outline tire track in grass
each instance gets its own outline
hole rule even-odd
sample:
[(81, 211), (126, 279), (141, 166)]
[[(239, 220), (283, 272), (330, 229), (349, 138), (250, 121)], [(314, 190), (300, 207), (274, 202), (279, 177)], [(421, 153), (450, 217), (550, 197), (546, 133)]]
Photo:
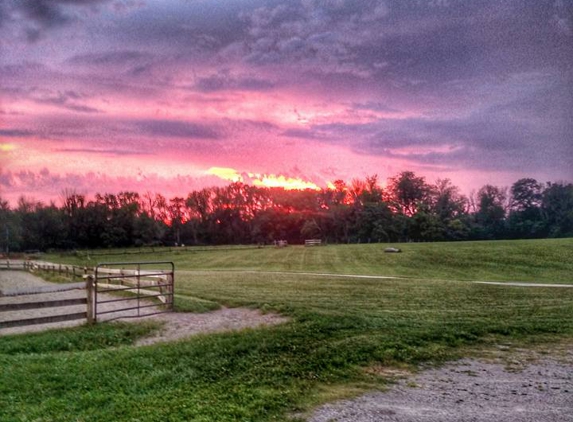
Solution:
[(427, 279), (415, 277), (386, 276), (376, 275), (345, 274), (329, 273), (300, 272), (292, 271), (269, 271), (247, 270), (179, 270), (178, 273), (186, 274), (213, 272), (221, 272), (247, 274), (263, 274), (286, 275), (298, 275), (324, 277), (343, 278), (370, 279), (374, 279), (387, 280), (391, 279), (402, 280), (418, 280), (441, 281), (457, 282), (477, 284), (488, 285), (517, 287), (556, 288), (573, 288), (573, 284), (562, 284), (523, 282), (510, 282), (488, 281), (466, 280), (454, 280), (432, 279)]

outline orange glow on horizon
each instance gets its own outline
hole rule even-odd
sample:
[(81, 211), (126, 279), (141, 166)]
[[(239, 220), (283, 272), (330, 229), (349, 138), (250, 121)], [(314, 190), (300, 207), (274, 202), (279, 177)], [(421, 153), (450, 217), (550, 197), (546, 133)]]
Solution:
[(308, 189), (317, 190), (317, 191), (322, 189), (311, 181), (306, 181), (300, 178), (294, 178), (281, 175), (250, 173), (240, 173), (236, 170), (232, 168), (222, 167), (211, 167), (205, 174), (217, 176), (221, 179), (236, 182), (240, 182), (260, 187), (267, 187), (271, 188), (276, 187), (283, 188), (286, 190), (304, 190)]
[(17, 148), (16, 147), (14, 144), (6, 143), (0, 143), (0, 152), (8, 152), (13, 151)]
[(282, 175), (277, 176), (273, 175), (263, 175), (253, 181), (253, 185), (263, 187), (281, 187), (287, 190), (304, 190), (308, 189), (317, 190), (317, 191), (322, 189), (312, 182), (301, 180), (303, 179), (298, 178), (294, 178), (286, 177)]
[(217, 176), (222, 179), (227, 180), (234, 182), (242, 181), (243, 179), (241, 175), (236, 170), (232, 168), (218, 167), (211, 167), (205, 174)]

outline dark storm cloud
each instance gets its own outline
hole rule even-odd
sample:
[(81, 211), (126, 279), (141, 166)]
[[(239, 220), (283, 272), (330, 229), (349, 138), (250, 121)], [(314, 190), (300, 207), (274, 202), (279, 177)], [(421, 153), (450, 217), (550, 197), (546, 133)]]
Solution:
[(77, 101), (81, 100), (84, 96), (73, 91), (68, 91), (64, 92), (59, 92), (54, 95), (41, 95), (33, 99), (35, 102), (41, 104), (47, 104), (52, 105), (76, 112), (85, 113), (100, 113), (101, 111), (95, 108), (80, 104)]
[(129, 65), (153, 58), (153, 55), (137, 51), (126, 50), (124, 51), (117, 51), (109, 52), (93, 53), (77, 55), (67, 60), (69, 63), (74, 65), (93, 66), (100, 66), (104, 67)]
[(16, 0), (7, 0), (5, 8), (5, 15), (20, 14), (26, 19), (23, 30), (27, 41), (32, 43), (40, 40), (46, 31), (66, 26), (79, 19), (75, 10), (79, 7), (91, 7), (112, 1), (110, 0), (24, 0), (20, 1)]
[(16, 131), (24, 137), (38, 138), (44, 140), (59, 141), (63, 142), (71, 140), (83, 142), (92, 142), (96, 141), (100, 143), (114, 145), (118, 141), (110, 139), (120, 130), (121, 126), (118, 122), (111, 122), (107, 120), (102, 120), (99, 114), (84, 113), (60, 117), (48, 117), (44, 116), (40, 117), (24, 117), (24, 123)]
[(235, 51), (239, 52), (245, 62), (259, 66), (283, 64), (300, 66), (300, 71), (310, 71), (318, 73), (349, 74), (364, 77), (368, 75), (369, 69), (355, 59), (355, 48), (363, 43), (377, 38), (371, 32), (388, 13), (387, 7), (381, 2), (362, 2), (328, 1), (322, 2), (304, 1), (300, 3), (292, 2), (269, 7), (260, 7), (249, 13), (243, 13), (242, 17), (246, 24), (247, 38), (235, 46)]
[(311, 129), (289, 129), (282, 132), (281, 136), (296, 138), (314, 140), (321, 140), (319, 139), (328, 140), (319, 130)]
[(367, 110), (379, 112), (390, 113), (399, 113), (400, 110), (389, 106), (383, 103), (375, 101), (368, 101), (363, 103), (354, 103), (351, 105), (351, 109), (358, 110)]
[[(88, 144), (86, 151), (94, 150), (117, 151), (118, 137), (121, 137), (121, 151), (139, 151), (146, 154), (160, 152), (166, 148), (172, 149), (193, 150), (199, 147), (203, 149), (207, 148), (215, 142), (219, 145), (228, 139), (228, 133), (236, 134), (240, 132), (270, 132), (276, 130), (275, 125), (262, 121), (238, 120), (224, 119), (207, 123), (179, 120), (151, 119), (114, 119), (100, 114), (83, 114), (72, 116), (56, 116), (40, 118), (16, 128), (0, 129), (0, 137), (35, 137), (48, 140), (65, 142), (71, 140)], [(63, 147), (59, 150), (71, 152), (73, 150)]]
[(64, 25), (70, 22), (71, 18), (62, 11), (57, 1), (43, 0), (37, 0), (33, 1), (27, 1), (19, 2), (18, 4), (21, 10), (27, 18), (44, 27), (47, 28)]
[(153, 6), (143, 7), (134, 15), (126, 15), (122, 23), (122, 30), (115, 33), (115, 41), (127, 45), (145, 46), (151, 51), (171, 52), (179, 56), (181, 61), (203, 59), (205, 54), (209, 56), (223, 47), (236, 41), (237, 37), (241, 36), (244, 29), (242, 23), (238, 17), (241, 8), (248, 7), (248, 3), (238, 2), (228, 2), (222, 3), (206, 1), (177, 1), (175, 2), (157, 2)]
[[(447, 147), (454, 151), (474, 152), (471, 165), (475, 168), (490, 168), (489, 159), (480, 154), (490, 152), (503, 155), (505, 159), (514, 158), (511, 154), (518, 150), (529, 149), (530, 145), (548, 138), (553, 139), (552, 132), (542, 133), (532, 125), (519, 121), (509, 121), (503, 118), (496, 117), (495, 113), (479, 113), (463, 118), (444, 120), (412, 118), (399, 120), (383, 119), (375, 123), (360, 125), (333, 124), (320, 126), (315, 129), (320, 135), (315, 135), (314, 139), (337, 139), (337, 143), (346, 144), (359, 153), (363, 154), (388, 156), (395, 150), (407, 148), (431, 148)], [(424, 162), (428, 162), (431, 156), (432, 162), (438, 164), (450, 164), (451, 153), (431, 153), (424, 158)], [(412, 159), (422, 155), (411, 154)], [(440, 163), (440, 156), (445, 160)]]
[(104, 149), (82, 148), (59, 148), (54, 150), (55, 152), (64, 153), (73, 153), (92, 154), (101, 155), (99, 154), (110, 155), (122, 156), (145, 155), (150, 155), (150, 152), (133, 149)]
[(242, 91), (267, 91), (275, 88), (276, 84), (270, 81), (254, 77), (247, 76), (243, 77), (235, 77), (223, 74), (218, 74), (198, 79), (192, 88), (196, 90), (205, 93), (211, 92), (239, 90)]
[(67, 12), (63, 6), (92, 6), (108, 2), (112, 0), (28, 0), (16, 1), (12, 0), (11, 3), (14, 7), (22, 11), (25, 17), (45, 27), (59, 26), (69, 23), (73, 18)]
[(534, 167), (548, 170), (556, 166), (573, 167), (573, 144), (571, 136), (573, 132), (573, 100), (567, 91), (562, 89), (566, 85), (559, 75), (536, 74), (520, 74), (504, 82), (497, 82), (490, 86), (468, 87), (470, 94), (478, 97), (488, 93), (488, 101), (471, 111), (467, 110), (459, 116), (436, 115), (408, 118), (384, 118), (364, 123), (331, 123), (312, 126), (306, 130), (292, 129), (282, 133), (286, 136), (345, 146), (360, 154), (393, 158), (406, 158), (419, 164), (468, 168), (481, 170), (512, 169)]
[(2, 3), (0, 3), (0, 30), (8, 19), (8, 15), (7, 11), (5, 7), (7, 7)]
[[(510, 125), (505, 121), (495, 120), (491, 117), (477, 115), (462, 119), (443, 120), (410, 119), (399, 121), (381, 122), (379, 130), (359, 143), (357, 149), (364, 153), (370, 153), (384, 152), (388, 149), (393, 149), (413, 147), (434, 147), (444, 145), (470, 147), (477, 151), (493, 150), (504, 153), (526, 146), (531, 136), (523, 125), (518, 123)], [(477, 167), (482, 164), (479, 160), (476, 163)]]
[(0, 137), (4, 137), (19, 138), (27, 137), (33, 134), (33, 132), (28, 130), (16, 129), (0, 129)]
[(161, 56), (143, 51), (129, 50), (119, 50), (117, 51), (82, 54), (71, 57), (66, 63), (75, 71), (90, 75), (98, 75), (106, 79), (105, 84), (114, 83), (120, 85), (128, 85), (132, 81), (131, 77), (145, 77), (156, 67), (164, 69), (166, 66), (165, 61)]
[(172, 120), (141, 120), (133, 123), (134, 127), (143, 134), (151, 137), (156, 136), (171, 138), (184, 138), (207, 139), (219, 139), (221, 135), (218, 130), (217, 130), (212, 127), (201, 124), (189, 122)]

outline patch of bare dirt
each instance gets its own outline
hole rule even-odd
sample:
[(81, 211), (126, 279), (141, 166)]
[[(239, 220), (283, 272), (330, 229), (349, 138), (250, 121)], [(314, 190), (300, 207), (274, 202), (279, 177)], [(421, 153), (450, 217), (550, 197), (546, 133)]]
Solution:
[(201, 314), (189, 313), (167, 313), (145, 318), (153, 318), (154, 321), (160, 321), (165, 322), (162, 330), (153, 336), (139, 340), (136, 345), (146, 345), (183, 339), (198, 334), (220, 332), (280, 324), (288, 321), (288, 319), (279, 315), (270, 313), (264, 314), (257, 310), (242, 308), (222, 308), (222, 309)]

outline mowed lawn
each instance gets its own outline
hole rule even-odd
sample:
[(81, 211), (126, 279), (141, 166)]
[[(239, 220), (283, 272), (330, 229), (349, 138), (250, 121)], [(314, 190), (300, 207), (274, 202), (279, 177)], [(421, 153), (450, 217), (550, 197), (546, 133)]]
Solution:
[[(31, 335), (0, 337), (0, 420), (13, 421), (239, 421), (304, 420), (304, 413), (319, 403), (371, 388), (383, 388), (385, 380), (363, 369), (373, 365), (414, 367), (424, 363), (438, 363), (464, 355), (473, 347), (486, 347), (495, 343), (522, 345), (573, 339), (573, 288), (529, 288), (476, 284), (466, 281), (472, 279), (571, 282), (572, 240), (530, 241), (401, 245), (404, 254), (382, 254), (383, 245), (360, 245), (273, 249), (218, 249), (207, 252), (183, 252), (150, 256), (146, 259), (174, 259), (177, 266), (177, 302), (190, 309), (195, 302), (255, 307), (288, 315), (292, 321), (279, 326), (231, 333), (203, 335), (175, 343), (136, 348), (128, 344), (156, 327), (151, 325), (109, 324)], [(279, 271), (320, 272), (409, 276), (405, 279), (366, 279), (283, 273)]]
[[(170, 248), (157, 248), (152, 254), (150, 249), (142, 249), (146, 253), (137, 254), (138, 249), (125, 250), (111, 250), (109, 255), (102, 255), (106, 251), (97, 251), (93, 254), (82, 252), (77, 256), (47, 255), (46, 260), (91, 266), (104, 261), (136, 261), (165, 260), (175, 262), (177, 270), (246, 270), (307, 272), (396, 276), (401, 276), (428, 279), (466, 280), (521, 281), (557, 283), (573, 282), (573, 239), (544, 239), (538, 240), (422, 243), (392, 244), (331, 245), (316, 247), (290, 246), (285, 248), (241, 246)], [(399, 254), (387, 254), (382, 251), (389, 246), (400, 248), (403, 252)]]

